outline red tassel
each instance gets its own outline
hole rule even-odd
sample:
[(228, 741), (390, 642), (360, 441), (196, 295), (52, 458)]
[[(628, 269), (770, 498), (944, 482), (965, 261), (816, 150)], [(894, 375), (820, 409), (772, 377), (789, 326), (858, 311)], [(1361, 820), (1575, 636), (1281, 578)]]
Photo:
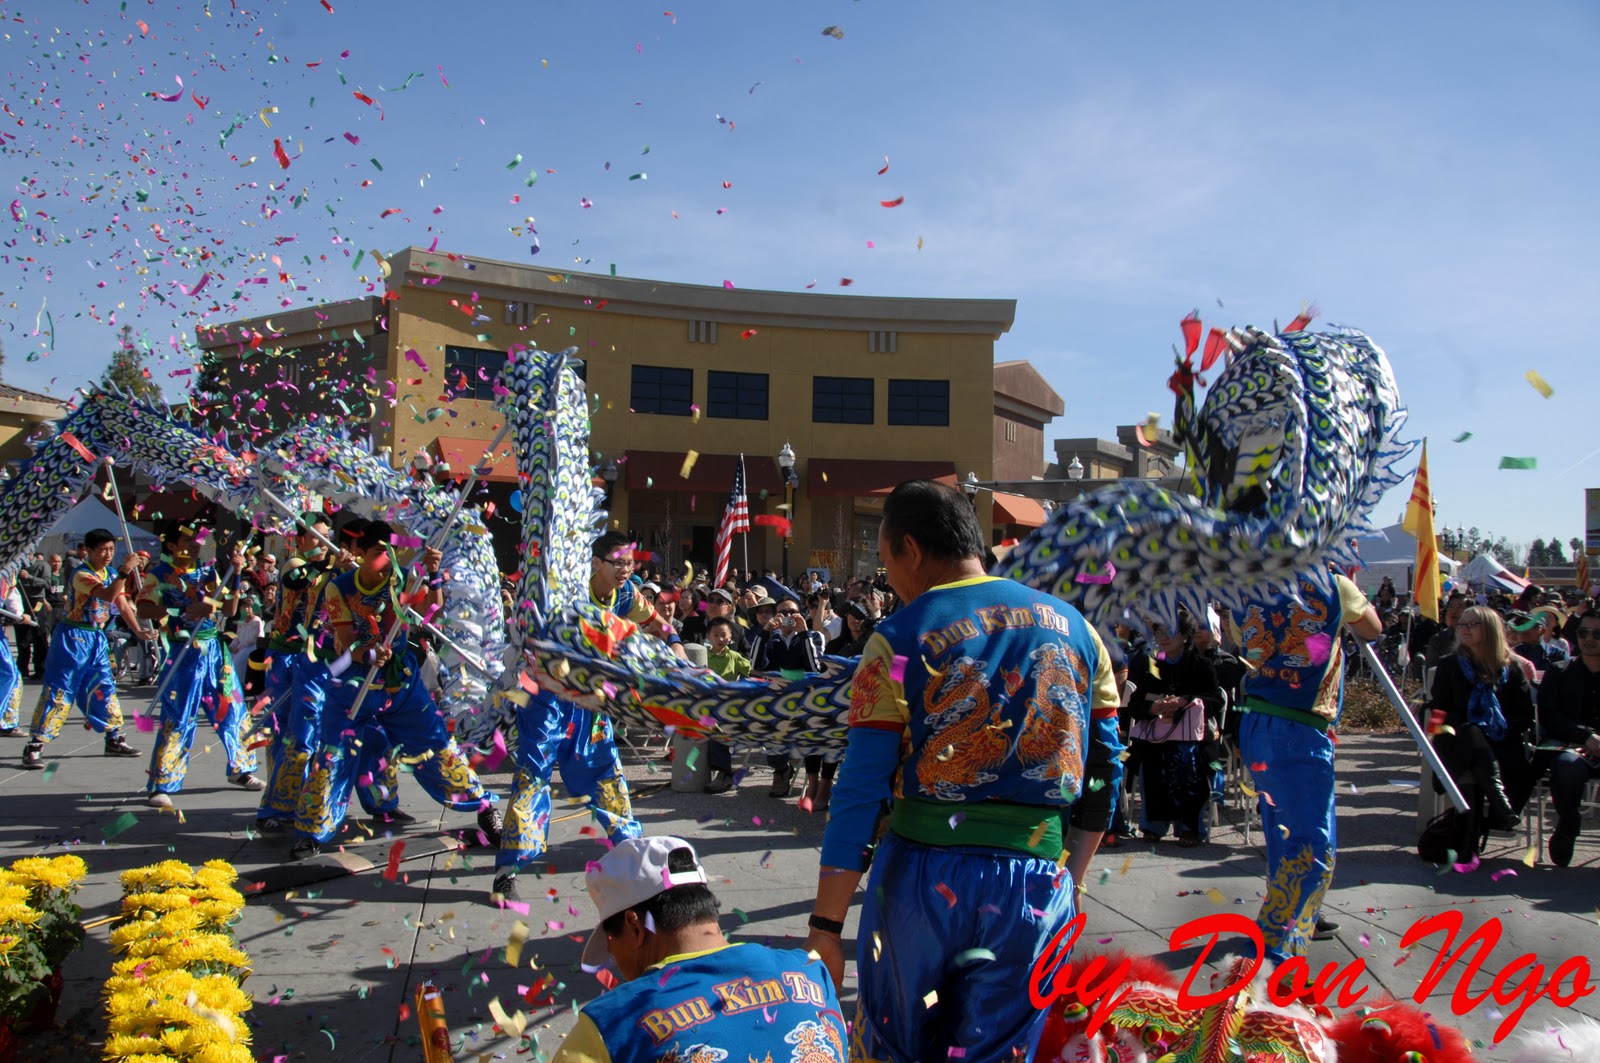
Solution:
[(1229, 346), (1225, 331), (1220, 328), (1213, 328), (1208, 336), (1202, 358), (1201, 368), (1202, 372), (1210, 369), (1217, 359)]
[(1319, 308), (1313, 304), (1294, 318), (1285, 331), (1294, 332), (1304, 330), (1319, 313)]
[(1184, 335), (1187, 356), (1192, 356), (1198, 346), (1203, 326), (1198, 316), (1198, 311), (1194, 310), (1179, 323)]

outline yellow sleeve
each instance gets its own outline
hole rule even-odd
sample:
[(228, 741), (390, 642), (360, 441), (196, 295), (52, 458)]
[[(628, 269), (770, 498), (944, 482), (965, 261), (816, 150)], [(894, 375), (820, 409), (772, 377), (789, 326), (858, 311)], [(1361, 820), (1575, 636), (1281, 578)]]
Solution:
[(102, 586), (101, 582), (88, 568), (79, 568), (72, 577), (73, 588), (80, 595), (87, 596), (97, 589)]
[(611, 1063), (609, 1052), (597, 1027), (588, 1016), (580, 1012), (576, 1025), (563, 1041), (549, 1063)]
[(649, 621), (655, 614), (655, 610), (652, 604), (641, 595), (636, 593), (633, 600), (627, 619), (637, 624), (643, 624)]
[(882, 635), (875, 633), (870, 636), (852, 681), (849, 720), (849, 726), (902, 732), (909, 722), (909, 711), (902, 681), (895, 678), (894, 652), (890, 644)]
[(1352, 622), (1364, 615), (1370, 604), (1366, 596), (1353, 581), (1342, 575), (1335, 574), (1335, 581), (1339, 594), (1344, 622)]
[(324, 599), (330, 624), (334, 626), (354, 624), (354, 618), (344, 597), (337, 587), (330, 585)]
[(1110, 656), (1098, 631), (1090, 624), (1089, 631), (1095, 646), (1097, 657), (1094, 667), (1093, 694), (1091, 709), (1120, 708), (1122, 701), (1120, 688), (1116, 680)]

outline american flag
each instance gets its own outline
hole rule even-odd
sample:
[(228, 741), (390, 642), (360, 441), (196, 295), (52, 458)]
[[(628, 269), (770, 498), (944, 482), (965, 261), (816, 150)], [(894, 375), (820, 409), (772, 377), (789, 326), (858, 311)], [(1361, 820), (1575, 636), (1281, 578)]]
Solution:
[(744, 460), (741, 453), (736, 466), (732, 493), (716, 538), (716, 560), (713, 586), (721, 586), (727, 578), (731, 560), (731, 547), (734, 534), (742, 531), (748, 532), (751, 526), (749, 516)]

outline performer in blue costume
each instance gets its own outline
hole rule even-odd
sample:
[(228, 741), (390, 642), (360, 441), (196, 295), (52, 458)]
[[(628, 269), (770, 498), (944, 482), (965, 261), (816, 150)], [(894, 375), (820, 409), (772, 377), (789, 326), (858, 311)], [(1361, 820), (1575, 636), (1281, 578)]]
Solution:
[(625, 840), (587, 869), (585, 885), (602, 918), (581, 959), (589, 970), (614, 960), (623, 983), (582, 1007), (576, 1025), (551, 1060), (555, 1063), (732, 1063), (783, 1060), (787, 1063), (845, 1063), (848, 1057), (845, 1024), (830, 977), (817, 958), (801, 950), (775, 949), (756, 943), (728, 944), (716, 922), (719, 904), (690, 844), (673, 837)]
[[(517, 743), (515, 775), (496, 865), (490, 900), (519, 901), (515, 874), (545, 854), (552, 803), (550, 781), (557, 767), (571, 796), (587, 800), (590, 811), (613, 844), (641, 836), (641, 828), (632, 815), (631, 802), (610, 720), (542, 691), (531, 696), (516, 712)], [(594, 541), (590, 589), (591, 601), (632, 624), (647, 627), (656, 621), (655, 610), (626, 577), (633, 564), (632, 545), (621, 533), (607, 532)]]
[[(21, 676), (14, 660), (9, 642), (0, 630), (0, 738), (14, 735), (19, 725), (22, 685)], [(15, 586), (0, 583), (0, 598), (7, 613), (21, 619), (16, 621), (19, 638), (32, 638), (34, 621), (27, 613), (20, 592)]]
[[(440, 712), (423, 685), (417, 661), (408, 646), (405, 623), (395, 624), (395, 613), (409, 577), (391, 554), (392, 528), (384, 521), (369, 521), (354, 545), (361, 558), (360, 567), (340, 574), (329, 583), (325, 598), (339, 658), (329, 670), (332, 677), (321, 721), (321, 751), (315, 756), (297, 807), (292, 861), (310, 858), (335, 839), (345, 819), (347, 805), (360, 768), (357, 746), (378, 740), (387, 748), (396, 747), (413, 769), (414, 778), (435, 801), (454, 810), (478, 812), (478, 826), (494, 845), (499, 845), (501, 824), (496, 796), (485, 790), (451, 737)], [(427, 575), (426, 592), (413, 606), (424, 614), (443, 605), (440, 551), (426, 548), (420, 561)], [(351, 714), (371, 663), (380, 667), (380, 676), (352, 719)]]
[(23, 769), (43, 770), (42, 747), (58, 735), (74, 702), (78, 704), (93, 729), (104, 734), (104, 755), (120, 757), (140, 756), (121, 735), (122, 717), (104, 629), (120, 599), (126, 596), (131, 579), (144, 562), (138, 553), (125, 558), (115, 578), (108, 570), (116, 551), (116, 540), (108, 530), (97, 528), (85, 534), (86, 559), (68, 578), (66, 611), (54, 626), (47, 663), (44, 685), (32, 718), (30, 738), (22, 754)]
[(1323, 573), (1316, 578), (1300, 577), (1298, 602), (1287, 596), (1250, 598), (1236, 615), (1246, 664), (1250, 667), (1239, 737), (1241, 755), (1254, 777), (1267, 853), (1267, 891), (1258, 918), (1270, 963), (1305, 954), (1318, 928), (1320, 906), (1332, 880), (1336, 856), (1334, 745), (1329, 731), (1337, 725), (1342, 709), (1344, 670), (1339, 624), (1346, 623), (1357, 637), (1370, 641), (1382, 635), (1382, 623), (1359, 589), (1342, 575)]
[(254, 775), (255, 755), (242, 741), (248, 715), (230, 655), (222, 640), (217, 615), (232, 616), (238, 609), (237, 579), (244, 565), (243, 545), (235, 543), (230, 559), (231, 586), (224, 588), (214, 565), (197, 563), (198, 544), (193, 528), (172, 521), (162, 532), (164, 558), (151, 568), (138, 607), (139, 619), (161, 622), (172, 637), (174, 649), (157, 684), (165, 688), (158, 706), (162, 725), (151, 757), (148, 803), (155, 807), (172, 807), (171, 795), (181, 791), (195, 734), (202, 713), (218, 733), (226, 760), (226, 775), (235, 786), (261, 792), (266, 785)]
[[(983, 530), (961, 493), (929, 480), (900, 484), (886, 500), (878, 545), (889, 583), (904, 605), (875, 628), (853, 679), (848, 748), (823, 842), (821, 876), (807, 945), (823, 958), (838, 985), (843, 975), (842, 933), (855, 888), (871, 863), (857, 936), (859, 989), (853, 1060), (1003, 1059), (1031, 1055), (1045, 1018), (1021, 990), (1036, 959), (1075, 913), (1074, 883), (1062, 863), (1066, 814), (1082, 793), (1088, 765), (1113, 756), (1093, 717), (1120, 704), (1110, 659), (1099, 635), (1071, 605), (1019, 584), (985, 575)], [(873, 851), (874, 826), (890, 802), (889, 831)], [(978, 949), (993, 957), (962, 966), (957, 957)]]
[[(302, 515), (295, 554), (284, 566), (279, 578), (279, 605), (268, 643), (268, 667), (265, 693), (272, 713), (271, 770), (257, 815), (258, 830), (276, 832), (292, 826), (312, 756), (319, 745), (322, 716), (329, 682), (326, 651), (332, 645), (322, 620), (325, 590), (334, 573), (325, 539), (331, 539), (332, 529), (327, 517), (317, 512)], [(356, 793), (364, 810), (393, 823), (412, 822), (414, 818), (398, 809), (398, 765), (376, 732), (373, 740), (360, 743)], [(359, 534), (366, 522), (358, 519), (342, 530), (345, 535)], [(359, 784), (362, 778), (380, 780), (371, 784)]]

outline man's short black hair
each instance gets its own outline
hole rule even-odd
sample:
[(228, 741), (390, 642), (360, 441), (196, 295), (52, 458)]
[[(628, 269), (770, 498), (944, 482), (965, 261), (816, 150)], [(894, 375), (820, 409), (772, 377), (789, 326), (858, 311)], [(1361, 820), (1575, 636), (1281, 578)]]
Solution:
[(167, 519), (161, 527), (160, 539), (164, 546), (175, 544), (184, 537), (194, 535), (193, 527), (178, 519)]
[(735, 623), (728, 617), (723, 616), (712, 618), (706, 625), (708, 633), (721, 625), (728, 628), (731, 634), (735, 629)]
[(82, 544), (84, 548), (91, 550), (95, 549), (107, 543), (115, 541), (115, 536), (109, 530), (102, 528), (97, 528), (89, 531), (85, 534)]
[[(623, 930), (627, 911), (634, 911), (642, 923), (658, 934), (673, 933), (695, 925), (718, 922), (720, 903), (706, 884), (695, 883), (675, 886), (630, 909), (615, 914), (602, 921), (601, 927), (608, 935), (615, 936)], [(691, 849), (681, 848), (668, 853), (667, 872), (674, 874), (695, 871), (695, 859)]]
[(610, 531), (603, 534), (596, 539), (593, 546), (593, 556), (605, 560), (617, 560), (619, 554), (626, 552), (630, 558), (632, 542), (628, 536), (618, 531)]
[(356, 541), (356, 549), (361, 552), (365, 552), (379, 546), (387, 546), (391, 541), (393, 534), (392, 528), (388, 522), (380, 520), (369, 520), (363, 526)]
[(300, 526), (296, 531), (300, 534), (309, 534), (304, 530), (318, 524), (332, 526), (331, 520), (327, 514), (317, 511), (305, 511), (299, 516)]
[(929, 559), (950, 562), (983, 557), (986, 548), (981, 527), (971, 504), (959, 490), (935, 481), (913, 480), (899, 484), (884, 503), (883, 529), (891, 552), (898, 557), (907, 538), (915, 540)]

